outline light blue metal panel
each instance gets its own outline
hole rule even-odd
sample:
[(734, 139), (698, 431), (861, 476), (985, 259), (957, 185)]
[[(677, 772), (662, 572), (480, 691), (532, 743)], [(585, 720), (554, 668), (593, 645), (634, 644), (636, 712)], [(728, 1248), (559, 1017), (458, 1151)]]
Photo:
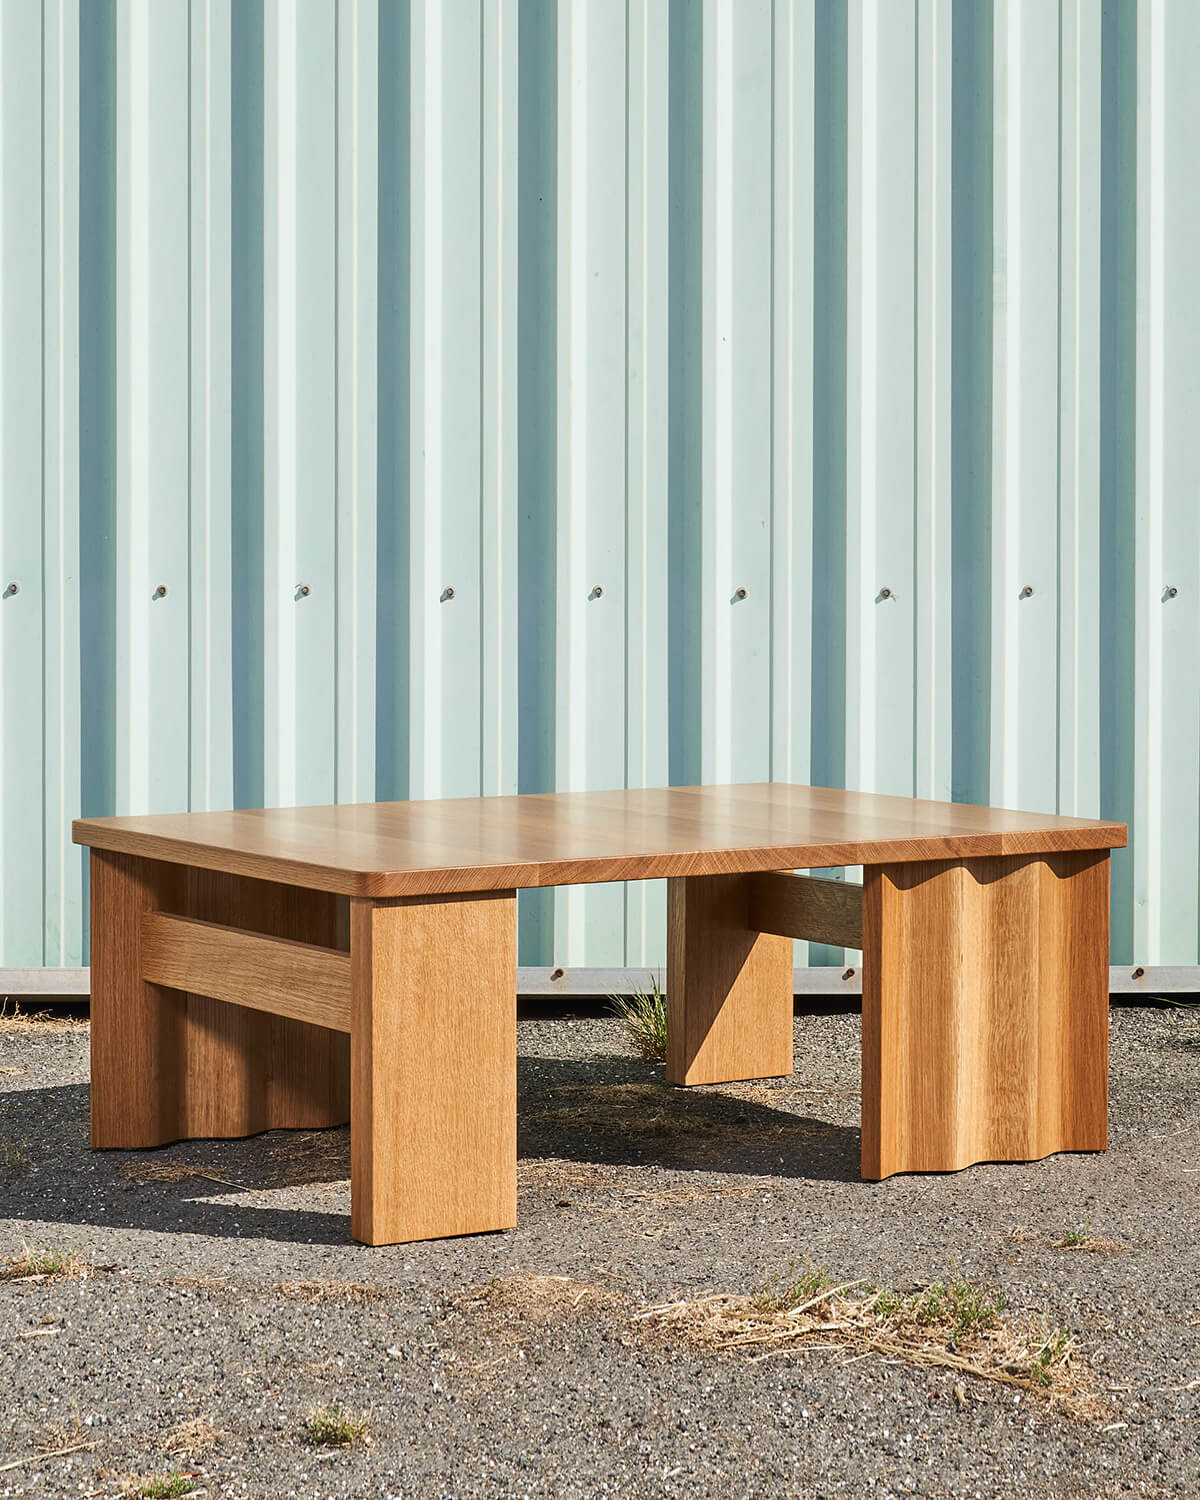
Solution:
[(374, 0), (339, 4), (337, 10), (337, 360), (336, 383), (337, 423), (336, 769), (335, 784), (337, 801), (371, 801), (375, 786), (378, 453), (379, 43), (378, 7)]
[(915, 612), (914, 481), (916, 471), (914, 402), (916, 266), (916, 11), (912, 0), (871, 1), (851, 8), (848, 41), (848, 112), (846, 590), (846, 786), (912, 796), (915, 782), (913, 633)]
[[(814, 394), (815, 112), (815, 3), (781, 3), (774, 7), (774, 150), (773, 261), (772, 561), (771, 630), (772, 646), (771, 777), (805, 783), (811, 782), (812, 716), (814, 450), (812, 417)], [(809, 963), (809, 943), (795, 943), (795, 965)]]
[[(81, 784), (80, 682), (79, 451), (79, 33), (77, 0), (59, 0), (44, 7), (42, 54), (42, 329), (42, 561), (44, 678), (42, 682), (44, 778), (43, 799), (44, 944), (42, 962), (53, 967), (77, 964), (82, 960), (82, 890), (80, 849), (69, 841), (69, 822), (79, 809)], [(35, 495), (25, 503), (36, 509)]]
[[(628, 9), (626, 132), (627, 295), (626, 312), (626, 535), (622, 570), (626, 576), (625, 621), (626, 726), (623, 773), (628, 785), (659, 787), (669, 782), (668, 658), (669, 654), (668, 430), (670, 393), (669, 256), (669, 147), (670, 21), (668, 9), (654, 0), (633, 0)], [(655, 966), (665, 962), (665, 884), (657, 881), (629, 883), (625, 888), (625, 963), (630, 966)]]
[(482, 6), (482, 297), (481, 532), (480, 625), (482, 641), (482, 792), (491, 795), (512, 794), (518, 790), (519, 695), (518, 611), (519, 589), (518, 508), (518, 336), (519, 7), (516, 0), (492, 0)]
[(336, 32), (334, 8), (325, 0), (269, 0), (265, 8), (263, 141), (264, 305), (263, 449), (264, 797), (267, 805), (323, 803), (334, 798), (336, 725), (336, 374)]
[(1078, 814), (1101, 805), (1101, 680), (1099, 643), (1103, 613), (1113, 605), (1101, 596), (1101, 525), (1100, 521), (1101, 421), (1102, 170), (1101, 166), (1102, 12), (1085, 0), (1063, 0), (1060, 75), (1061, 195), (1059, 322), (1059, 531), (1057, 541), (1059, 601), (1058, 809)]
[(189, 216), (190, 220), (189, 330), (190, 338), (190, 805), (200, 809), (234, 804), (233, 639), (232, 413), (233, 309), (230, 247), (232, 206), (232, 0), (192, 7), (190, 18)]
[(42, 568), (41, 300), (39, 295), (43, 255), (41, 213), (42, 44), (40, 15), (32, 5), (0, 8), (0, 303), (4, 310), (0, 322), (0, 724), (0, 937), (18, 965), (43, 963), (42, 912), (43, 729), (41, 703), (43, 587)]
[(1059, 156), (1045, 144), (1057, 140), (1059, 124), (1059, 15), (1037, 0), (998, 0), (996, 12), (994, 110), (994, 250), (992, 571), (991, 803), (1052, 812), (1057, 804), (1059, 351), (1058, 326), (1059, 254)]
[(701, 591), (702, 631), (700, 757), (701, 779), (710, 782), (766, 780), (770, 773), (771, 479), (772, 11), (766, 0), (707, 0), (703, 14), (703, 76), (705, 124), (700, 136), (703, 156), (702, 196)]
[[(74, 813), (779, 777), (1130, 817), (1133, 850), (1114, 859), (1113, 956), (1142, 963), (1194, 964), (1200, 923), (1200, 514), (1196, 507), (1200, 293), (1196, 282), (1199, 19), (1189, 0), (1101, 7), (1084, 0), (704, 0), (451, 0), (238, 0), (15, 0), (0, 11), (0, 567), (0, 673), (0, 964), (70, 963), (82, 955), (80, 859), (67, 840)], [(661, 885), (522, 898), (522, 962), (649, 966), (664, 953)]]
[(953, 693), (952, 455), (953, 147), (954, 8), (950, 0), (918, 0), (916, 15), (917, 112), (914, 192), (916, 225), (915, 407), (914, 638), (915, 704), (914, 727), (915, 795), (936, 800), (952, 797)]
[(1135, 763), (1138, 832), (1135, 951), (1140, 962), (1194, 961), (1197, 930), (1198, 878), (1196, 851), (1200, 843), (1200, 718), (1195, 709), (1200, 696), (1200, 511), (1196, 498), (1200, 476), (1200, 308), (1192, 250), (1200, 233), (1200, 185), (1194, 167), (1200, 136), (1200, 100), (1193, 84), (1200, 61), (1200, 12), (1187, 4), (1159, 3), (1145, 9), (1139, 34), (1139, 234), (1138, 373), (1139, 379), (1137, 495), (1139, 528), (1136, 585), (1138, 694)]
[[(621, 787), (626, 781), (626, 429), (627, 371), (626, 34), (618, 13), (591, 6), (560, 7), (558, 31), (558, 126), (557, 573), (556, 776), (559, 789), (582, 790)], [(624, 950), (624, 893), (619, 885), (561, 889), (555, 894), (555, 963), (590, 964), (601, 954)]]
[(412, 7), (411, 200), (412, 204), (410, 392), (412, 401), (410, 591), (411, 667), (411, 795), (415, 797), (476, 795), (481, 790), (481, 421), (482, 281), (481, 277), (482, 145), (481, 92), (482, 11), (478, 0), (418, 0)]
[(116, 12), (116, 60), (115, 453), (115, 811), (156, 811), (183, 808), (189, 802), (189, 189), (189, 11), (185, 0), (128, 0)]

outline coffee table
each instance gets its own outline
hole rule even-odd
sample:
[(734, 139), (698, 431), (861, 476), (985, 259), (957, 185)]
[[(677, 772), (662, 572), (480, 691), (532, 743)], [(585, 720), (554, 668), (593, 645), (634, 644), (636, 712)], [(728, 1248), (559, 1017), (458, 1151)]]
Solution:
[[(689, 1086), (792, 1073), (792, 938), (862, 949), (862, 1173), (868, 1179), (1106, 1148), (1109, 849), (1126, 844), (1124, 824), (774, 783), (84, 819), (74, 823), (74, 838), (91, 851), (92, 1146), (141, 1149), (184, 1138), (244, 1136), (275, 1128), (351, 1125), (351, 1235), (374, 1245), (507, 1228), (516, 1222), (516, 889), (665, 877), (668, 882), (668, 1081)], [(795, 870), (862, 865), (863, 884), (796, 875)]]

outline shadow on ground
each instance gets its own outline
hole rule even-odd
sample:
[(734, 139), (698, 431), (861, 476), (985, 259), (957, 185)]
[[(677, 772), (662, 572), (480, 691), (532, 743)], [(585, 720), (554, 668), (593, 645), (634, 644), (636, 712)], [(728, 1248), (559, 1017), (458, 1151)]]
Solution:
[[(209, 1236), (339, 1245), (349, 1240), (348, 1214), (248, 1201), (245, 1195), (346, 1183), (350, 1172), (349, 1129), (274, 1131), (248, 1139), (187, 1141), (155, 1150), (92, 1152), (88, 1146), (89, 1089), (84, 1083), (6, 1092), (0, 1098), (0, 1138), (20, 1142), (29, 1167), (0, 1171), (0, 1201), (9, 1219), (183, 1232)], [(620, 1056), (599, 1056), (581, 1062), (522, 1058), (518, 1067), (518, 1157), (523, 1164), (545, 1158), (602, 1166), (656, 1167), (673, 1172), (713, 1172), (821, 1180), (858, 1180), (859, 1130), (794, 1112), (803, 1098), (784, 1080), (719, 1088), (679, 1089), (664, 1083), (661, 1069)]]

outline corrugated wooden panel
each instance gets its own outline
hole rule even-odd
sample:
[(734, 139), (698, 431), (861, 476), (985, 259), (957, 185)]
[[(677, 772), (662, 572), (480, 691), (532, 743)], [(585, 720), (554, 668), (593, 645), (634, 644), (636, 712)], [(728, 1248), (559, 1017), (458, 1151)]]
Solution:
[[(1114, 961), (1182, 967), (1200, 959), (1200, 424), (1200, 283), (1197, 279), (1200, 17), (1190, 0), (1100, 7), (1085, 0), (631, 1), (479, 0), (33, 0), (0, 8), (0, 958), (8, 969), (80, 962), (85, 889), (67, 829), (72, 814), (770, 777), (1129, 818), (1132, 848), (1114, 860)], [(664, 892), (653, 885), (522, 896), (522, 963), (634, 968), (662, 961)], [(798, 962), (839, 959), (816, 944)]]

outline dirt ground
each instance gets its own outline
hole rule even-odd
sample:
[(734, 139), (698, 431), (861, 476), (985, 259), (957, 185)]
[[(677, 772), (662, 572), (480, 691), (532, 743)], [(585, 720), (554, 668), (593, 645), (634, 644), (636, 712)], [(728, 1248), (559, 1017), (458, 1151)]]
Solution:
[[(738, 1496), (1160, 1497), (1200, 1495), (1200, 1012), (1176, 1009), (1114, 1009), (1110, 1151), (868, 1184), (858, 1180), (858, 1017), (798, 1016), (794, 1078), (686, 1091), (667, 1088), (660, 1068), (639, 1060), (610, 1019), (524, 1019), (519, 1026), (520, 1227), (510, 1232), (375, 1250), (349, 1241), (348, 1131), (273, 1133), (246, 1141), (186, 1143), (156, 1152), (88, 1152), (86, 1025), (0, 1025), (0, 1259), (11, 1278), (0, 1282), (0, 1497), (204, 1494), (211, 1497)], [(935, 1280), (998, 1290), (1007, 1305), (1000, 1321), (1069, 1331), (1091, 1394), (1076, 1408), (1035, 1387), (984, 1378), (949, 1364), (848, 1346), (842, 1336), (737, 1344), (698, 1332), (702, 1318), (646, 1318), (657, 1305), (708, 1296), (751, 1297), (799, 1268), (906, 1293)]]

